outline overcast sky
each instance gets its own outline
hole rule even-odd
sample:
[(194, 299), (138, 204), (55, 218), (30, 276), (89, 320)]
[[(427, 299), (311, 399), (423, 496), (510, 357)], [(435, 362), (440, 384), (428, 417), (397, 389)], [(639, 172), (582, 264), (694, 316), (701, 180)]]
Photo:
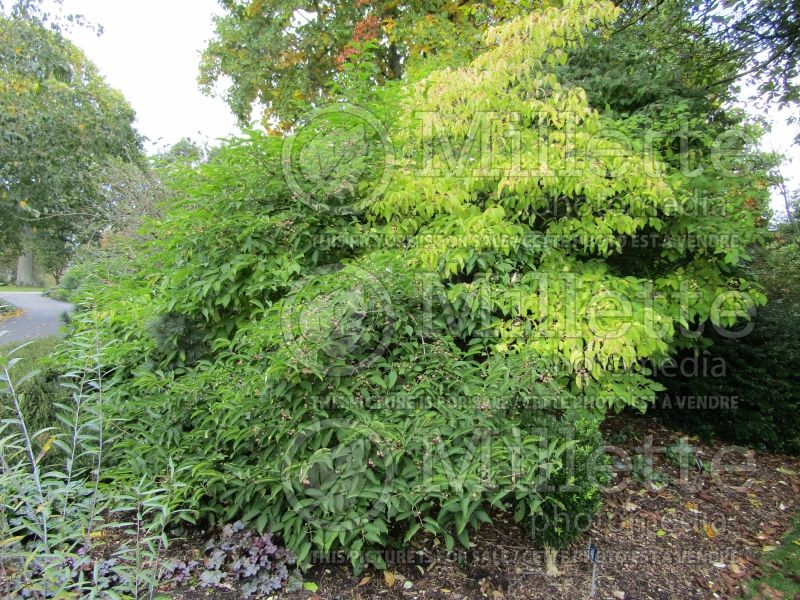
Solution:
[[(761, 145), (765, 150), (777, 152), (785, 155), (785, 160), (781, 167), (781, 172), (787, 181), (786, 186), (790, 194), (795, 190), (800, 191), (800, 145), (794, 143), (794, 139), (800, 132), (800, 124), (787, 125), (787, 119), (794, 111), (794, 116), (798, 118), (797, 109), (779, 109), (774, 106), (759, 106), (744, 98), (739, 104), (750, 112), (764, 116), (772, 126), (771, 130), (762, 138)], [(786, 214), (784, 199), (778, 190), (773, 190), (771, 206), (778, 220), (785, 220)], [(743, 97), (752, 92), (751, 88), (745, 88)]]
[(216, 0), (63, 0), (63, 12), (83, 15), (91, 21), (102, 26), (105, 33), (98, 37), (96, 33), (76, 26), (67, 34), (97, 66), (110, 84), (121, 91), (137, 112), (137, 129), (150, 140), (149, 149), (171, 144), (184, 137), (202, 141), (211, 141), (238, 132), (235, 119), (222, 98), (210, 98), (201, 93), (197, 81), (200, 54), (213, 33), (212, 15), (221, 11)]
[[(221, 10), (216, 0), (63, 0), (64, 12), (81, 14), (104, 28), (104, 33), (99, 38), (93, 31), (75, 27), (68, 35), (98, 67), (111, 85), (122, 91), (138, 114), (138, 130), (150, 140), (149, 149), (171, 144), (183, 137), (209, 142), (239, 132), (235, 120), (222, 98), (210, 98), (200, 93), (197, 81), (200, 53), (213, 34), (212, 16)], [(799, 128), (785, 126), (786, 113), (770, 109), (768, 113), (775, 128), (764, 140), (764, 147), (788, 154), (791, 160), (783, 166), (783, 172), (790, 182), (790, 189), (800, 188), (800, 148), (791, 144)], [(783, 201), (776, 195), (773, 201), (773, 210), (783, 211)]]

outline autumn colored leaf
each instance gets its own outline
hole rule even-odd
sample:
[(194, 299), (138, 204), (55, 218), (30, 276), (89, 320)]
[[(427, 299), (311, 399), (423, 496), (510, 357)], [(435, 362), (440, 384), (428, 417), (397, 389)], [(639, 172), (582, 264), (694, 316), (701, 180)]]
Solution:
[(718, 536), (718, 531), (713, 523), (707, 523), (709, 522), (703, 524), (703, 531), (708, 539), (713, 539)]

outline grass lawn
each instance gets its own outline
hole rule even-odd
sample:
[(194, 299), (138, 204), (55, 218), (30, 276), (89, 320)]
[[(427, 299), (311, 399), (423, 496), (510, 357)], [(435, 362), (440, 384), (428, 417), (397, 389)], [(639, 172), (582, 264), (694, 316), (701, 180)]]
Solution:
[(45, 288), (25, 287), (10, 285), (0, 285), (0, 293), (5, 292), (43, 292)]
[(760, 569), (761, 573), (748, 584), (747, 595), (742, 598), (761, 598), (765, 599), (782, 598), (789, 600), (797, 597), (800, 592), (800, 514), (794, 518), (792, 529), (783, 538), (780, 546), (764, 555)]

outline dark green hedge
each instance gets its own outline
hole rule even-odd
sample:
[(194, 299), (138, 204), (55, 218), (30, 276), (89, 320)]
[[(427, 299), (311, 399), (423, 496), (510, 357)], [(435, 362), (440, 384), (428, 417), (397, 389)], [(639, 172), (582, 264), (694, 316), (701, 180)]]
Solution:
[[(668, 388), (656, 411), (665, 419), (690, 431), (706, 435), (716, 435), (728, 441), (764, 450), (800, 455), (800, 315), (800, 246), (797, 240), (777, 235), (773, 243), (758, 252), (750, 269), (764, 288), (769, 299), (768, 304), (757, 311), (752, 332), (739, 339), (726, 338), (712, 331), (713, 346), (700, 354), (695, 364), (693, 355), (685, 354), (678, 358), (681, 373), (662, 373), (660, 381)], [(687, 407), (693, 398), (729, 400), (730, 407), (700, 409)]]

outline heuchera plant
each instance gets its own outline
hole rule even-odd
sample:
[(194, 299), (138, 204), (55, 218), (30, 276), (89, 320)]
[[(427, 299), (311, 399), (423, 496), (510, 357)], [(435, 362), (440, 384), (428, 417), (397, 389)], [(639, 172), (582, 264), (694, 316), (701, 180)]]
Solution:
[(196, 576), (200, 586), (208, 588), (226, 584), (238, 584), (237, 589), (247, 597), (259, 594), (268, 594), (282, 588), (289, 578), (289, 569), (296, 564), (292, 554), (274, 544), (270, 533), (260, 534), (251, 530), (246, 530), (243, 522), (239, 521), (223, 528), (220, 536), (206, 545), (206, 555), (203, 560), (173, 561), (168, 562), (161, 575), (161, 580), (175, 587), (189, 582)]

